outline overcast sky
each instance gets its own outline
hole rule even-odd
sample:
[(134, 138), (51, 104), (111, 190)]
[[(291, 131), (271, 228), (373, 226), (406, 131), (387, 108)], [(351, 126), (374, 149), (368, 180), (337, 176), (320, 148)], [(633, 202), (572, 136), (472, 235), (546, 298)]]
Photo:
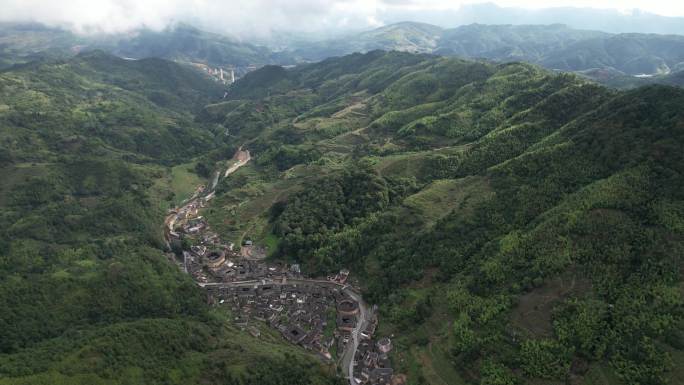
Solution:
[[(64, 26), (78, 32), (124, 32), (141, 27), (160, 29), (174, 22), (188, 22), (214, 31), (237, 34), (254, 33), (265, 33), (275, 30), (286, 30), (312, 32), (329, 29), (358, 29), (381, 26), (387, 13), (439, 10), (446, 9), (457, 9), (464, 4), (480, 3), (484, 1), (432, 0), (0, 0), (0, 21), (34, 21), (54, 25)], [(684, 1), (679, 0), (514, 0), (496, 0), (490, 1), (504, 7), (521, 7), (533, 9), (566, 6), (602, 8), (611, 8), (626, 12), (636, 9), (666, 16), (684, 16)]]

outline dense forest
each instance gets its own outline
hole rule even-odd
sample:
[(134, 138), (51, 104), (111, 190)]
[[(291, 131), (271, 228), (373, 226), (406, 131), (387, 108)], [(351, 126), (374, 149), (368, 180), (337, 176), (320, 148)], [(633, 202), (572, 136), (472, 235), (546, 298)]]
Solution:
[[(254, 151), (256, 162), (237, 174), (240, 184), (226, 182), (210, 216), (216, 222), (228, 215), (235, 219), (223, 231), (238, 237), (244, 232), (271, 245), (273, 257), (301, 261), (310, 273), (320, 274), (347, 266), (358, 274), (370, 300), (379, 303), (386, 331), (399, 335), (396, 366), (409, 373), (410, 383), (432, 383), (430, 369), (459, 381), (488, 384), (547, 383), (604, 383), (647, 384), (681, 383), (684, 351), (682, 284), (684, 204), (684, 114), (684, 91), (664, 86), (651, 86), (619, 93), (567, 74), (553, 74), (531, 65), (515, 63), (497, 65), (428, 56), (376, 51), (333, 59), (287, 70), (271, 66), (255, 72), (231, 88), (226, 102), (207, 106), (202, 119), (229, 128)], [(426, 369), (425, 357), (441, 362)], [(280, 158), (272, 153), (278, 148), (288, 149)], [(317, 156), (305, 155), (313, 148)]]

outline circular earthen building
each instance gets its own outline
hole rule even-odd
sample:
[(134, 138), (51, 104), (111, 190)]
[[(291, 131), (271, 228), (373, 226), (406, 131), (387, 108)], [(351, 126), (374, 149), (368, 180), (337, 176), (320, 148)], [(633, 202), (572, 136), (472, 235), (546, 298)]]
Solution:
[(349, 299), (345, 299), (345, 300), (340, 301), (337, 306), (338, 313), (342, 315), (354, 315), (358, 314), (359, 310), (359, 306), (357, 302), (354, 301)]

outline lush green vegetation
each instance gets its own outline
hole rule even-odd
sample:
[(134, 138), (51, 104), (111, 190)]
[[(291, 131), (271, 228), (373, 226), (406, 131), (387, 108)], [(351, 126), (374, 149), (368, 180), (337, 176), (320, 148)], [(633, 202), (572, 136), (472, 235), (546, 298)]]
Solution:
[(0, 203), (3, 208), (0, 220), (0, 383), (228, 383), (232, 384), (331, 383), (336, 381), (307, 355), (266, 331), (258, 343), (205, 305), (201, 292), (163, 256), (160, 226), (164, 210), (213, 173), (243, 143), (255, 159), (219, 185), (207, 215), (213, 227), (238, 244), (245, 236), (270, 246), (275, 257), (297, 260), (312, 274), (348, 267), (362, 279), (369, 300), (381, 304), (381, 333), (396, 335), (396, 370), (409, 374), (409, 383), (597, 383), (652, 384), (677, 383), (684, 354), (682, 283), (684, 212), (684, 111), (684, 91), (657, 85), (628, 92), (611, 91), (569, 74), (552, 74), (532, 65), (513, 63), (499, 65), (376, 50), (289, 69), (269, 66), (245, 76), (222, 100), (223, 90), (195, 73), (161, 60), (124, 61), (96, 52), (65, 61), (34, 63), (0, 73)]
[(211, 311), (201, 290), (164, 255), (161, 225), (166, 208), (185, 197), (212, 171), (214, 162), (230, 158), (235, 147), (230, 143), (222, 144), (223, 130), (194, 121), (198, 109), (223, 95), (223, 89), (195, 72), (162, 60), (125, 61), (96, 51), (65, 61), (36, 62), (0, 73), (0, 237), (0, 384), (281, 384), (285, 383), (320, 384), (337, 383), (330, 373), (306, 353), (285, 343), (277, 334), (259, 341), (233, 326), (225, 313)]
[[(489, 384), (544, 382), (657, 384), (680, 381), (674, 370), (681, 365), (683, 310), (682, 292), (683, 166), (684, 92), (675, 88), (653, 86), (628, 92), (614, 92), (571, 75), (555, 75), (528, 64), (495, 65), (426, 56), (376, 52), (357, 54), (287, 70), (269, 69), (246, 76), (249, 87), (237, 83), (221, 107), (210, 106), (204, 116), (207, 122), (228, 127), (234, 115), (268, 111), (267, 118), (236, 135), (252, 150), (256, 161), (221, 187), (211, 219), (230, 217), (232, 229), (243, 229), (257, 239), (279, 238), (277, 256), (298, 259), (313, 274), (348, 266), (361, 276), (370, 299), (381, 304), (384, 332), (398, 334), (396, 367), (411, 374), (410, 383), (439, 383), (445, 377)], [(346, 128), (321, 135), (320, 126)], [(289, 156), (278, 158), (274, 151), (280, 147)], [(306, 156), (308, 150), (317, 150), (316, 156)]]

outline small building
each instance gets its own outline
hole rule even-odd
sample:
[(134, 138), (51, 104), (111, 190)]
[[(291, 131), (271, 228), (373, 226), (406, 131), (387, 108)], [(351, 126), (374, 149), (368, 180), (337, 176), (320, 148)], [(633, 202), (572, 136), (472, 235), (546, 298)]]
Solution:
[(207, 249), (206, 246), (200, 245), (192, 245), (191, 247), (191, 251), (197, 255), (199, 256), (203, 256), (206, 252)]
[(351, 272), (347, 269), (341, 269), (338, 275), (338, 281), (343, 284), (345, 284), (347, 280), (350, 273)]
[(256, 294), (254, 289), (250, 287), (239, 287), (237, 291), (237, 296), (241, 298), (245, 298), (254, 297)]
[(367, 339), (373, 338), (372, 337), (375, 332), (376, 328), (376, 324), (373, 322), (368, 322), (360, 333), (362, 338)]
[(393, 368), (374, 368), (370, 373), (370, 380), (369, 378), (371, 384), (375, 384), (382, 385), (391, 384), (393, 373)]
[(337, 326), (340, 331), (344, 331), (349, 332), (353, 331), (353, 330), (356, 325), (356, 319), (354, 316), (342, 315), (338, 315), (337, 320)]

